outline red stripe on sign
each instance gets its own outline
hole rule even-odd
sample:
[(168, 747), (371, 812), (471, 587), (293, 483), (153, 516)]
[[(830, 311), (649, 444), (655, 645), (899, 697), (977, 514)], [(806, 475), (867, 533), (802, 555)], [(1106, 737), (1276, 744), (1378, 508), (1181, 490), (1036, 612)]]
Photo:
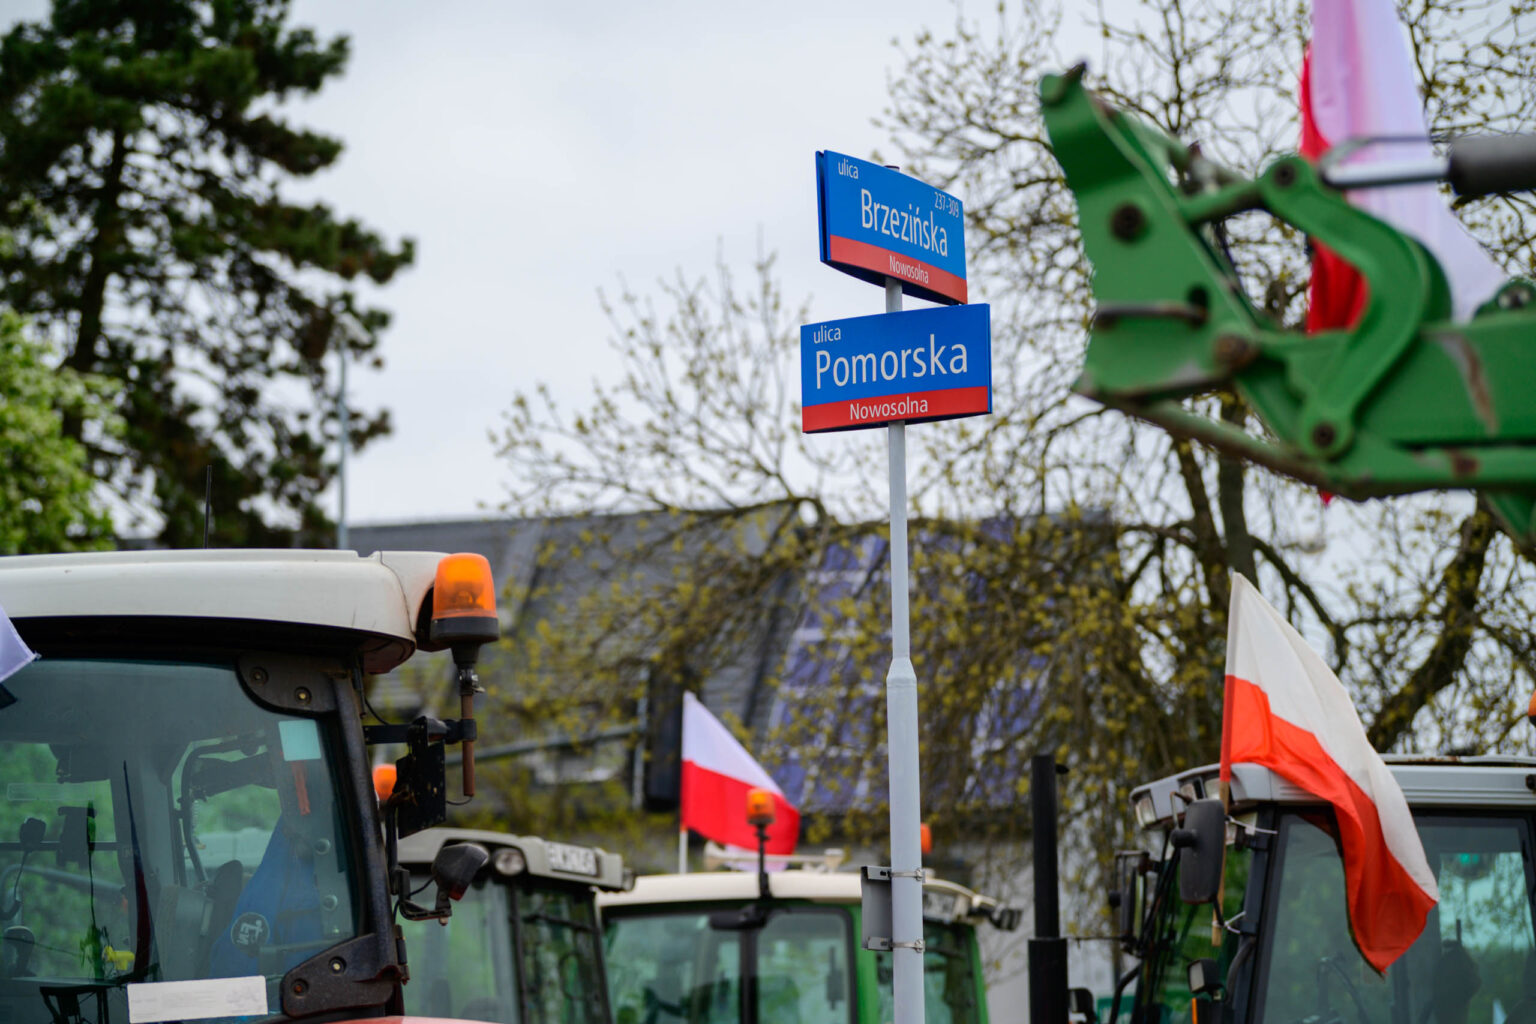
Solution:
[(829, 237), (829, 261), (872, 271), (914, 284), (960, 303), (967, 302), (967, 283), (965, 279), (926, 263), (881, 247), (833, 235)]
[(802, 413), (802, 431), (807, 433), (861, 426), (875, 426), (897, 422), (911, 422), (990, 413), (990, 388), (979, 386), (890, 396), (840, 400), (804, 407)]
[[(746, 801), (748, 792), (754, 787), (748, 782), (711, 771), (686, 760), (682, 764), (680, 805), (682, 826), (717, 842), (753, 850), (757, 848), (756, 830), (746, 822)], [(799, 830), (799, 813), (782, 794), (774, 793), (775, 821), (767, 827), (766, 853), (792, 855), (797, 842)]]
[(1273, 714), (1266, 692), (1249, 681), (1228, 674), (1226, 685), (1231, 730), (1228, 755), (1232, 763), (1255, 763), (1270, 769), (1299, 788), (1333, 805), (1344, 859), (1345, 893), (1353, 933), (1362, 955), (1381, 972), (1410, 947), (1423, 929), (1434, 900), (1422, 890), (1388, 848), (1375, 803), (1326, 752), (1314, 734)]

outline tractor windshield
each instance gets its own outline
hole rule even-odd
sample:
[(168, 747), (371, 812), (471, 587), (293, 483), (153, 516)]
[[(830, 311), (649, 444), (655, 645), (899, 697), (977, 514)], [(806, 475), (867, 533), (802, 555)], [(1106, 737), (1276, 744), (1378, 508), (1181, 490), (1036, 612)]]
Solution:
[(607, 961), (616, 1021), (652, 1021), (656, 1024), (793, 1021), (805, 1024), (849, 1024), (854, 1008), (849, 956), (852, 944), (851, 916), (842, 908), (772, 907), (754, 927), (721, 927), (721, 920), (740, 920), (740, 906), (716, 906), (699, 910), (605, 917)]
[[(694, 909), (658, 909), (647, 913), (605, 911), (607, 963), (616, 1020), (710, 1024), (760, 1024), (791, 1020), (808, 1024), (841, 1024), (889, 1021), (894, 1013), (891, 954), (855, 951), (859, 925), (847, 907), (771, 903), (759, 916), (750, 912), (761, 905), (713, 904)], [(968, 924), (925, 920), (924, 1019), (937, 1024), (975, 1024), (986, 1019), (979, 957), (973, 928)]]
[(1316, 1016), (1357, 1024), (1528, 1024), (1536, 1020), (1536, 936), (1533, 932), (1531, 831), (1526, 817), (1460, 816), (1420, 816), (1416, 818), (1428, 861), (1441, 895), (1417, 941), (1381, 976), (1363, 959), (1350, 938), (1341, 853), (1331, 812), (1285, 815), (1281, 820), (1279, 877), (1270, 921), (1266, 923), (1260, 970), (1262, 1019), (1273, 1024), (1287, 1024)]
[(1205, 957), (1217, 961), (1217, 977), (1233, 983), (1225, 999), (1246, 998), (1246, 1006), (1227, 1002), (1222, 1019), (1267, 1024), (1330, 1022), (1351, 1024), (1536, 1024), (1536, 933), (1533, 929), (1532, 825), (1526, 816), (1416, 815), (1418, 829), (1441, 895), (1417, 941), (1381, 975), (1358, 952), (1350, 930), (1342, 853), (1332, 811), (1322, 807), (1278, 815), (1267, 878), (1254, 880), (1268, 891), (1245, 894), (1253, 852), (1227, 847), (1224, 915), (1230, 924), (1245, 907), (1263, 906), (1262, 920), (1242, 925), (1258, 936), (1255, 948), (1242, 956), (1240, 972), (1229, 971), (1241, 947), (1237, 923), (1222, 933), (1220, 945), (1211, 944), (1211, 907), (1181, 904), (1172, 871), (1161, 879), (1137, 992), (1136, 1024), (1162, 1024), (1191, 1017), (1186, 966)]
[(604, 975), (594, 893), (589, 887), (555, 883), (523, 875), (515, 889), (522, 980), (527, 990), (528, 1024), (601, 1024), (608, 1019)]
[[(281, 1012), (277, 984), (288, 969), (357, 933), (353, 877), (327, 721), (268, 711), (249, 698), (231, 665), (60, 658), (37, 661), (6, 680), (0, 693), (0, 1019), (21, 1024), (122, 1024), (223, 1017), (257, 1018)], [(161, 982), (188, 982), (169, 991)]]

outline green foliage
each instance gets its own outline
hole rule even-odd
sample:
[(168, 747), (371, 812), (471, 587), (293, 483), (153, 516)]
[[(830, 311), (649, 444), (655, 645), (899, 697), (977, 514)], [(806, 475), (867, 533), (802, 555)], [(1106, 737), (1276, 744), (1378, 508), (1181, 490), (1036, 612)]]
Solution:
[[(299, 205), (282, 199), (280, 184), (330, 167), (342, 151), (339, 140), (291, 126), (275, 112), (283, 99), (315, 93), (346, 66), (347, 39), (321, 41), (309, 30), (286, 27), (287, 0), (57, 0), (48, 21), (15, 25), (0, 41), (0, 224), (15, 244), (0, 255), (0, 297), (61, 345), (66, 367), (122, 381), (115, 403), (125, 425), (120, 443), (105, 443), (80, 415), (66, 417), (67, 434), (89, 445), (97, 473), (172, 546), (201, 542), (205, 470), (212, 466), (218, 544), (285, 543), (294, 529), (311, 542), (324, 534), (326, 517), (314, 501), (335, 471), (325, 454), (336, 423), (324, 354), (338, 342), (352, 360), (373, 358), (386, 313), (360, 307), (350, 285), (361, 275), (380, 285), (412, 261), (412, 244), (393, 247), (358, 221), (340, 217), (323, 204)], [(351, 419), (352, 441), (359, 446), (389, 429), (387, 415), (357, 413)], [(341, 314), (353, 314), (362, 330), (337, 331)]]
[(118, 423), (109, 406), (117, 390), (101, 378), (56, 367), (48, 345), (28, 338), (21, 317), (0, 309), (0, 555), (38, 553), (100, 548), (110, 541), (111, 524), (97, 498), (84, 444), (64, 432), (66, 417), (92, 422), (102, 439), (111, 439)]

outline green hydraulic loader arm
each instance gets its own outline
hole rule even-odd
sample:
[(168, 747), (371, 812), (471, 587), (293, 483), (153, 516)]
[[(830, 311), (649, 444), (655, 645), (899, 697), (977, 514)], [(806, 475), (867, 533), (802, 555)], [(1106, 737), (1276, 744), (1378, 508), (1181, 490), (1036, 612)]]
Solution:
[[(1255, 180), (1244, 179), (1156, 129), (1107, 106), (1082, 85), (1082, 66), (1040, 84), (1044, 118), (1054, 151), (1077, 201), (1084, 249), (1093, 266), (1095, 312), (1078, 392), (1170, 430), (1353, 499), (1449, 487), (1474, 489), (1521, 545), (1536, 545), (1536, 285), (1510, 280), (1467, 323), (1453, 320), (1448, 283), (1434, 258), (1416, 241), (1347, 203), (1339, 189), (1448, 179), (1463, 196), (1536, 186), (1536, 140), (1519, 135), (1454, 143), (1448, 159), (1329, 175), (1298, 155), (1278, 159)], [(1250, 303), (1216, 235), (1223, 218), (1260, 209), (1330, 247), (1364, 276), (1370, 294), (1355, 327), (1307, 335), (1276, 323)], [(1233, 390), (1259, 415), (1266, 433), (1254, 434), (1198, 413), (1186, 398)]]

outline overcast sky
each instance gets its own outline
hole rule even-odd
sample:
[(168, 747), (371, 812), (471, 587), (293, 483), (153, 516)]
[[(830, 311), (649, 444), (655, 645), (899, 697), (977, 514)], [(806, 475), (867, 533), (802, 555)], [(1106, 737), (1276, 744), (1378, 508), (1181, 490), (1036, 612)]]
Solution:
[[(294, 198), (318, 198), (396, 238), (417, 240), (417, 264), (370, 298), (396, 316), (383, 341), (384, 371), (354, 371), (349, 388), (364, 408), (390, 408), (396, 431), (351, 460), (348, 516), (354, 523), (471, 515), (500, 503), (508, 474), (487, 438), (515, 391), (543, 380), (569, 404), (586, 398), (594, 377), (614, 379), (597, 289), (614, 290), (621, 277), (641, 292), (680, 269), (694, 277), (711, 271), (718, 251), (744, 276), (761, 245), (777, 254), (787, 303), (810, 299), (813, 320), (880, 312), (881, 291), (818, 264), (813, 153), (828, 148), (867, 158), (890, 142), (871, 122), (887, 103), (888, 76), (901, 70), (895, 39), (908, 41), (924, 26), (947, 34), (957, 10), (944, 0), (787, 0), (767, 5), (678, 0), (630, 3), (368, 0), (294, 0), (291, 23), (352, 36), (351, 66), (317, 97), (287, 105), (291, 120), (342, 137), (347, 147), (337, 167), (288, 191)], [(47, 0), (0, 0), (0, 23), (46, 17)]]
[(353, 375), (359, 400), (392, 409), (396, 432), (355, 459), (349, 485), (350, 518), (357, 522), (472, 514), (501, 500), (507, 474), (487, 438), (514, 391), (542, 380), (570, 402), (583, 399), (594, 376), (613, 377), (597, 288), (613, 290), (621, 275), (639, 290), (680, 268), (692, 276), (710, 271), (718, 249), (744, 273), (762, 243), (779, 254), (789, 302), (812, 294), (816, 319), (880, 311), (880, 293), (817, 263), (813, 153), (823, 147), (865, 156), (888, 140), (870, 122), (885, 104), (888, 72), (900, 64), (892, 39), (953, 22), (954, 9), (940, 0), (802, 0), (766, 5), (668, 1), (641, 3), (416, 3), (296, 0), (294, 21), (354, 37), (348, 74), (300, 109), (305, 122), (344, 137), (348, 147), (340, 166), (315, 183), (314, 192), (385, 230), (418, 239), (418, 264), (378, 295), (397, 317), (384, 342), (385, 371)]

